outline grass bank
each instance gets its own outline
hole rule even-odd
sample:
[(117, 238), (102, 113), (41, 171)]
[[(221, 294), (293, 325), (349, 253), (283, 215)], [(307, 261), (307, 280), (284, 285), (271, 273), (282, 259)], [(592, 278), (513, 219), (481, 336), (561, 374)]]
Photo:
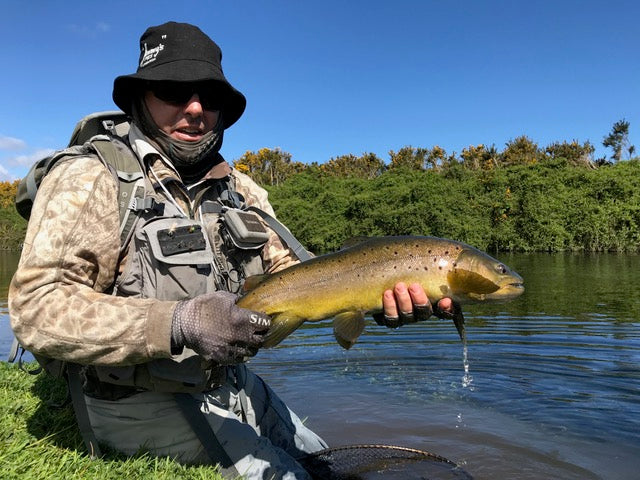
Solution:
[(161, 479), (172, 480), (176, 479), (223, 480), (211, 466), (187, 467), (168, 459), (160, 459), (142, 454), (129, 458), (107, 450), (104, 457), (93, 461), (88, 457), (74, 418), (71, 406), (53, 407), (51, 403), (59, 403), (66, 398), (66, 388), (63, 382), (42, 374), (35, 376), (26, 374), (15, 365), (0, 362), (0, 477), (5, 480), (88, 479), (114, 480)]

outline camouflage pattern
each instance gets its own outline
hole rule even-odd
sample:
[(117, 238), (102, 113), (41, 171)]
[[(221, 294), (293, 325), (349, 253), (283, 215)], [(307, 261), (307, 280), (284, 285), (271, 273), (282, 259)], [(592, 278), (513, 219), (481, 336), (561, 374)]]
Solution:
[(119, 217), (116, 200), (116, 187), (112, 175), (97, 158), (81, 157), (59, 164), (43, 181), (34, 204), (18, 268), (12, 280), (9, 291), (9, 304), (11, 325), (16, 336), (24, 347), (41, 355), (86, 364), (134, 364), (170, 355), (169, 339), (173, 302), (160, 302), (150, 299), (117, 298), (103, 293), (113, 282), (118, 264), (119, 242)]
[[(86, 156), (63, 162), (49, 173), (40, 186), (33, 208), (18, 269), (11, 282), (9, 296), (11, 325), (17, 338), (26, 349), (45, 356), (84, 364), (119, 366), (138, 364), (161, 358), (170, 358), (170, 327), (175, 301), (163, 301), (152, 298), (121, 297), (105, 294), (123, 268), (119, 261), (119, 215), (117, 205), (117, 189), (111, 173), (96, 157)], [(166, 183), (175, 200), (188, 215), (198, 216), (174, 169), (132, 126), (131, 139), (133, 149), (153, 170), (159, 181), (178, 180)], [(221, 162), (207, 175), (217, 179), (229, 174), (249, 205), (253, 205), (273, 215), (266, 192), (248, 177)], [(261, 252), (264, 272), (274, 272), (299, 262), (294, 254), (284, 246), (278, 236), (274, 232)], [(198, 198), (192, 191), (191, 198)]]

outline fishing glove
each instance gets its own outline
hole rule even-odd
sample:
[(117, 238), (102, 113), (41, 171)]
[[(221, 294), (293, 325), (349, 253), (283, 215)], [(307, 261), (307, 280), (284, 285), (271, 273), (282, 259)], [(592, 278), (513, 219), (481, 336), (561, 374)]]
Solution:
[(400, 312), (398, 316), (390, 316), (383, 313), (385, 312), (377, 312), (372, 315), (377, 324), (391, 328), (397, 328), (404, 325), (426, 320), (433, 314), (433, 309), (432, 304), (428, 303), (423, 305), (413, 305), (413, 311), (408, 313), (404, 312)]
[(265, 336), (271, 324), (270, 317), (258, 312), (237, 307), (235, 303), (237, 296), (228, 292), (221, 291), (198, 296), (192, 299), (178, 302), (172, 318), (171, 341), (172, 349), (190, 348), (206, 359), (221, 365), (229, 365), (243, 362), (246, 357), (254, 356), (262, 345)]

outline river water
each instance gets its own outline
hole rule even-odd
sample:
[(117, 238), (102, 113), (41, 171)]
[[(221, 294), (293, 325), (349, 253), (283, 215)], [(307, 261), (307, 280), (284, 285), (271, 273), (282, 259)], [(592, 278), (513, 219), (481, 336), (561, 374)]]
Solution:
[[(361, 443), (380, 443), (406, 446), (436, 453), (462, 465), (475, 479), (640, 479), (640, 255), (511, 254), (497, 256), (524, 277), (526, 289), (522, 297), (508, 304), (466, 306), (470, 385), (464, 382), (463, 347), (452, 323), (436, 319), (391, 331), (368, 321), (367, 331), (351, 350), (345, 352), (333, 341), (330, 321), (304, 326), (274, 349), (262, 351), (249, 363), (300, 416), (333, 446)], [(0, 358), (5, 358), (11, 340), (6, 307), (6, 287), (17, 261), (16, 254), (0, 253)]]

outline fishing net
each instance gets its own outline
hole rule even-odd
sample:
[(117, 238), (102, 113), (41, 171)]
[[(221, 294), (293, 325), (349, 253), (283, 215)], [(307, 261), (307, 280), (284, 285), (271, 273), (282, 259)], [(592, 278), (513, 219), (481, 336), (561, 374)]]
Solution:
[(456, 479), (473, 480), (471, 476), (455, 463), (441, 456), (419, 450), (403, 447), (384, 445), (352, 445), (331, 448), (310, 454), (299, 461), (310, 474), (314, 480), (369, 480), (373, 479), (398, 480), (445, 480)]

